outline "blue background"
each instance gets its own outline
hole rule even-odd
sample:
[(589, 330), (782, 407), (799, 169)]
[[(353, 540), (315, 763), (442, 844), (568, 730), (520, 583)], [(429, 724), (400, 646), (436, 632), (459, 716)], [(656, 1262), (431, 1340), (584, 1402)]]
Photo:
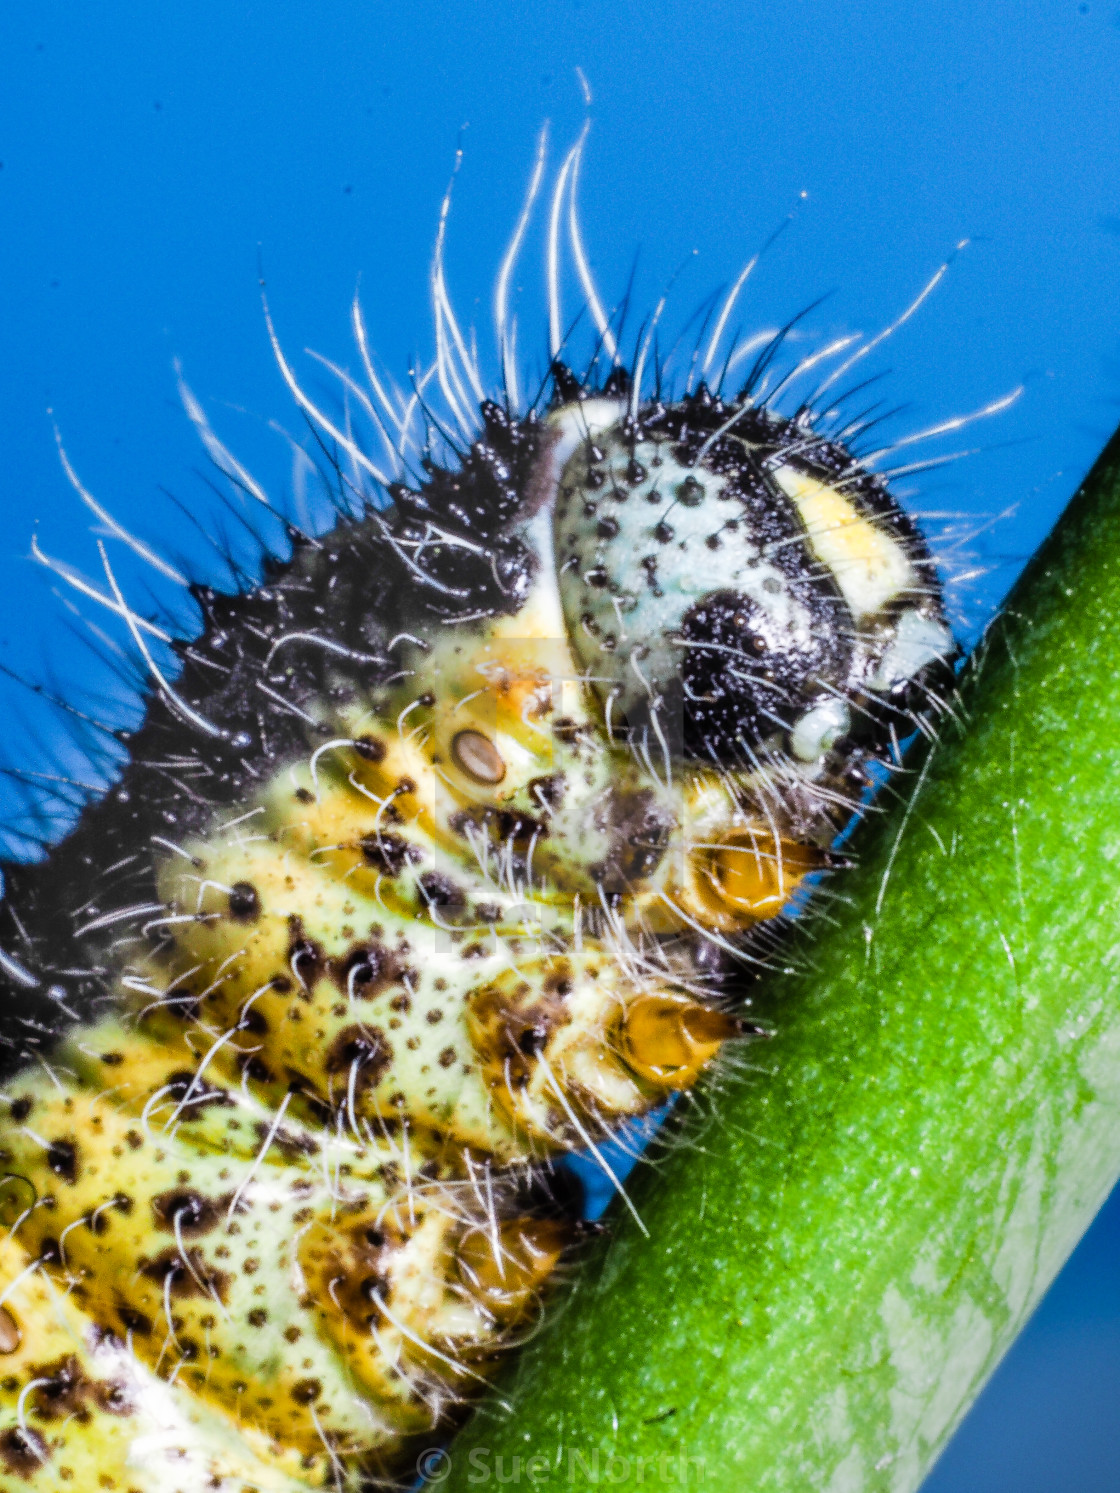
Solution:
[[(1120, 416), (1120, 152), (1117, 147), (1120, 17), (1111, 3), (787, 0), (783, 5), (544, 0), (527, 3), (215, 3), (46, 6), (6, 0), (0, 13), (0, 641), (5, 660), (40, 677), (46, 667), (101, 694), (123, 693), (74, 643), (48, 576), (28, 560), (30, 537), (92, 576), (99, 565), (87, 518), (57, 464), (48, 406), (85, 485), (135, 532), (206, 571), (206, 546), (164, 492), (181, 499), (204, 533), (218, 533), (221, 513), (175, 390), (174, 357), (232, 447), (279, 498), (291, 487), (291, 457), (269, 420), (300, 432), (265, 339), (256, 278), (263, 267), (279, 332), (293, 355), (307, 345), (354, 367), (346, 310), (360, 275), (370, 332), (387, 366), (400, 374), (432, 341), (426, 284), (436, 219), (460, 134), (466, 152), (452, 212), (448, 275), (459, 310), (488, 347), (491, 283), (526, 182), (538, 128), (551, 119), (555, 154), (577, 135), (586, 113), (575, 67), (591, 81), (593, 126), (581, 190), (586, 238), (607, 300), (620, 295), (638, 250), (635, 303), (647, 308), (683, 261), (669, 317), (677, 327), (796, 207), (795, 220), (759, 268), (743, 310), (747, 323), (773, 327), (826, 291), (833, 294), (806, 322), (816, 338), (887, 323), (960, 239), (972, 240), (941, 287), (882, 357), (899, 435), (1026, 385), (1017, 407), (941, 449), (980, 448), (970, 459), (906, 485), (916, 509), (964, 516), (931, 520), (952, 574), (957, 625), (973, 634), (1056, 515)], [(1088, 1492), (1120, 1487), (1120, 1203), (1114, 1197), (932, 1477), (930, 1489)], [(0, 689), (9, 759), (29, 765), (52, 729), (23, 694)], [(543, 342), (539, 234), (528, 243), (521, 322), (523, 345), (537, 362)], [(142, 611), (143, 567), (120, 555), (116, 573)]]

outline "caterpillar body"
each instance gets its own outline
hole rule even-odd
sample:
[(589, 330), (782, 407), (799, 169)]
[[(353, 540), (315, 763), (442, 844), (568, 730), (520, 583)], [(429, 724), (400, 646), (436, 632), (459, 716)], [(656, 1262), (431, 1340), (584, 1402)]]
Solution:
[[(752, 1037), (745, 986), (775, 945), (775, 921), (808, 875), (830, 864), (830, 846), (880, 763), (935, 703), (955, 650), (929, 549), (872, 464), (852, 454), (853, 431), (808, 399), (782, 414), (773, 393), (835, 351), (830, 347), (774, 380), (782, 338), (768, 340), (733, 394), (721, 341), (738, 284), (714, 326), (700, 378), (671, 393), (647, 326), (628, 362), (589, 278), (573, 202), (580, 145), (559, 171), (550, 219), (550, 366), (537, 400), (521, 400), (505, 297), (541, 167), (498, 282), (498, 339), (505, 381), (493, 398), (449, 305), (442, 270), (443, 215), (433, 278), (437, 358), (409, 396), (397, 396), (374, 369), (359, 313), (354, 322), (369, 384), (345, 386), (371, 423), (368, 443), (308, 398), (276, 345), (282, 372), (320, 439), (338, 520), (324, 536), (291, 531), (292, 552), (242, 595), (192, 585), (202, 626), (172, 645), (181, 669), (172, 682), (151, 654), (154, 625), (129, 608), (103, 549), (105, 586), (86, 589), (124, 623), (149, 676), (145, 716), (119, 778), (42, 865), (8, 864), (0, 925), (7, 1075), (0, 1104), (0, 1489), (352, 1489), (395, 1476), (488, 1377), (502, 1350), (530, 1330), (576, 1232), (548, 1172), (557, 1155), (599, 1147), (622, 1124), (692, 1086), (726, 1045)], [(562, 332), (556, 264), (563, 208), (598, 342), (586, 373), (576, 376)], [(220, 469), (263, 500), (187, 394), (187, 405)]]

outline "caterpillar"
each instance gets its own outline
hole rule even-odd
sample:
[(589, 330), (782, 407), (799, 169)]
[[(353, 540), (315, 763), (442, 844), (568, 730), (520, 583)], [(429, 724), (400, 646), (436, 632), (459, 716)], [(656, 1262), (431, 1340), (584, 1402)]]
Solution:
[[(350, 1490), (399, 1477), (531, 1328), (579, 1238), (554, 1161), (585, 1150), (620, 1189), (603, 1142), (712, 1071), (724, 1050), (765, 1035), (749, 1018), (749, 982), (780, 946), (783, 911), (837, 857), (831, 847), (871, 783), (940, 702), (957, 653), (930, 548), (859, 441), (872, 418), (853, 409), (873, 340), (840, 339), (782, 368), (789, 330), (737, 343), (728, 330), (746, 270), (705, 325), (681, 383), (656, 342), (662, 301), (625, 352), (620, 316), (607, 314), (590, 273), (575, 206), (583, 136), (557, 171), (547, 217), (548, 361), (535, 387), (524, 393), (509, 287), (544, 175), (543, 145), (494, 295), (500, 386), (488, 391), (474, 343), (457, 321), (444, 279), (445, 198), (431, 273), (436, 355), (403, 393), (377, 370), (358, 302), (352, 317), (363, 381), (342, 372), (342, 414), (307, 394), (265, 313), (280, 371), (313, 436), (335, 523), (323, 534), (287, 523), (291, 554), (269, 558), (263, 580), (233, 594), (190, 581), (199, 625), (182, 636), (130, 606), (102, 542), (103, 582), (66, 577), (122, 625), (146, 680), (144, 722), (129, 734), (81, 720), (128, 753), (123, 770), (43, 862), (4, 864), (0, 967), (5, 983), (0, 1144), (0, 1489)], [(183, 386), (184, 403), (216, 465), (249, 502), (270, 502)], [(561, 305), (565, 239), (593, 341), (580, 372)]]

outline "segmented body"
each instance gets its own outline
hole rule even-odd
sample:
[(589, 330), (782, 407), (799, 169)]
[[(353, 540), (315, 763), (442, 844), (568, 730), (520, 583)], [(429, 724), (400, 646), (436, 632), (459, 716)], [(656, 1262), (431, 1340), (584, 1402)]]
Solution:
[(768, 930), (859, 800), (872, 763), (909, 729), (953, 651), (928, 551), (883, 484), (803, 416), (784, 421), (744, 394), (725, 403), (705, 387), (675, 403), (639, 398), (620, 369), (599, 389), (556, 366), (544, 414), (484, 402), (470, 449), (309, 540), (244, 597), (194, 589), (205, 623), (173, 686), (158, 675), (120, 786), (89, 810), (46, 867), (9, 867), (2, 942), (10, 999), (0, 1326), (0, 1488), (285, 1489), (356, 1484), (396, 1470), (486, 1378), (499, 1350), (532, 1323), (573, 1230), (539, 1182), (551, 1157), (590, 1146), (697, 1080), (726, 1042), (746, 1036), (744, 978), (773, 945)]

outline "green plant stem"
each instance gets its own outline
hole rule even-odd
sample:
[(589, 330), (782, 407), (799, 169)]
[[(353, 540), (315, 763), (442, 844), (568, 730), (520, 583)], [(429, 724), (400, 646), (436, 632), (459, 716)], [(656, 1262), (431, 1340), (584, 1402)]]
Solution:
[(449, 1491), (518, 1479), (523, 1486), (690, 1485), (788, 1493), (915, 1489), (1120, 1174), (1120, 436), (1116, 437), (1023, 579), (967, 671), (957, 712), (934, 749), (913, 762), (909, 803), (865, 826), (858, 869), (833, 885), (842, 898), (807, 929), (795, 965), (763, 988), (760, 1009), (778, 1028), (772, 1043), (750, 1048), (713, 1098), (711, 1121), (630, 1180), (649, 1238), (615, 1208), (609, 1236), (582, 1263), (572, 1295), (521, 1356), (502, 1388), (512, 1414), (490, 1402), (453, 1443)]

